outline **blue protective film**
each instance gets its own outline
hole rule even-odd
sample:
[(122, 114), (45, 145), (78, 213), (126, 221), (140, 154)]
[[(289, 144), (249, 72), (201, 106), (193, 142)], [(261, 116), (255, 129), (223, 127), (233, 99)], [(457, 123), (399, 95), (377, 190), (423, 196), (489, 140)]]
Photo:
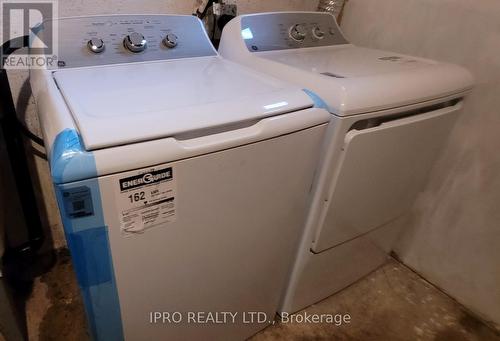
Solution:
[(330, 112), (329, 108), (326, 102), (324, 102), (322, 98), (312, 91), (308, 89), (301, 89), (313, 100), (315, 108), (320, 108), (328, 110)]
[(50, 155), (50, 161), (51, 173), (54, 183), (58, 184), (97, 176), (97, 171), (94, 157), (91, 152), (87, 152), (83, 147), (80, 137), (76, 131), (72, 129), (65, 129), (56, 136)]
[[(54, 142), (51, 157), (51, 170), (55, 186), (55, 190), (68, 246), (70, 250), (74, 268), (82, 294), (91, 335), (93, 339), (106, 341), (123, 340), (123, 333), (119, 302), (108, 235), (108, 228), (105, 224), (100, 192), (99, 183), (95, 161), (91, 152), (87, 152), (82, 149), (79, 136), (74, 130), (66, 129), (59, 134)], [(86, 180), (61, 184), (61, 183), (84, 178), (89, 178)]]

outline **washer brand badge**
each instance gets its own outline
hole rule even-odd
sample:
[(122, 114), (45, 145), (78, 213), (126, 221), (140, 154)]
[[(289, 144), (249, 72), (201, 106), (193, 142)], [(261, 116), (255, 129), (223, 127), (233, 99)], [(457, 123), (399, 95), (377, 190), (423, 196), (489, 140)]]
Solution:
[(172, 180), (173, 176), (171, 167), (168, 168), (154, 171), (125, 178), (119, 180), (120, 185), (120, 189), (122, 192), (128, 190), (146, 185), (154, 184), (159, 182)]

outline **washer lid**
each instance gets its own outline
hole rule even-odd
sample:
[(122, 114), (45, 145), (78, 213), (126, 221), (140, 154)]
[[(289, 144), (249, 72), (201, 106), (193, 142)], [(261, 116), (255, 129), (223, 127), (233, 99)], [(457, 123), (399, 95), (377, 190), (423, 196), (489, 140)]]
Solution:
[(54, 72), (54, 78), (71, 112), (80, 132), (86, 151), (195, 132), (210, 134), (209, 129), (267, 117), (311, 107), (314, 103), (300, 88), (291, 86), (281, 81), (252, 71), (216, 57), (198, 58), (157, 62), (127, 64), (99, 67), (62, 70)]

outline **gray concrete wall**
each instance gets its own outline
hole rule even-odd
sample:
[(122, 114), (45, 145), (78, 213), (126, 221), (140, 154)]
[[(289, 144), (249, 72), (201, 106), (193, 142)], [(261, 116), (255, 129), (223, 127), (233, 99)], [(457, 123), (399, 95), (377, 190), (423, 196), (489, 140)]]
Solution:
[[(191, 14), (196, 0), (147, 0), (143, 1), (125, 0), (65, 0), (59, 2), (59, 17), (99, 14), (111, 14), (115, 13), (122, 14), (146, 13), (161, 14)], [(43, 219), (50, 228), (55, 247), (65, 246), (65, 241), (57, 207), (54, 196), (46, 161), (37, 156), (30, 156), (39, 175), (35, 182), (39, 196)], [(34, 131), (38, 131), (38, 123), (35, 112), (35, 107), (31, 95), (29, 84), (27, 80), (28, 73), (23, 71), (10, 71), (9, 75), (19, 115), (26, 120), (29, 127)], [(287, 10), (316, 10), (318, 0), (237, 0), (239, 13), (245, 13)], [(2, 192), (7, 195), (8, 189), (1, 188)], [(2, 219), (0, 221), (0, 232), (3, 228)], [(44, 149), (38, 149), (42, 154)], [(22, 239), (22, 234), (16, 237)]]
[(431, 179), (409, 216), (405, 217), (405, 230), (395, 251), (405, 263), (485, 319), (500, 325), (500, 102), (500, 2), (493, 0), (474, 1), (464, 0), (376, 0), (349, 0), (343, 19), (343, 31), (356, 44), (436, 59), (460, 64), (472, 71), (477, 81), (476, 88), (466, 106), (465, 113), (454, 129), (446, 149), (431, 173)]

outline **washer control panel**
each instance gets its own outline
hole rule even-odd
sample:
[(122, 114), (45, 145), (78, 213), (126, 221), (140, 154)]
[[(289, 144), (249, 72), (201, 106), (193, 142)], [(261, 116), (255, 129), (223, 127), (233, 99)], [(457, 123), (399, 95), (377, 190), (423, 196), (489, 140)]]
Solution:
[(349, 43), (340, 30), (333, 16), (327, 13), (313, 12), (297, 13), (299, 12), (283, 12), (281, 13), (268, 13), (243, 16), (241, 19), (241, 31), (242, 37), (249, 51), (254, 52), (290, 49), (345, 44)]
[(60, 68), (58, 69), (77, 67), (172, 59), (218, 55), (205, 32), (202, 22), (193, 16), (171, 15), (113, 15), (109, 16), (101, 16), (66, 18), (59, 19), (56, 26), (52, 21), (44, 21), (40, 28), (43, 34), (48, 25), (52, 25), (58, 28), (57, 51), (56, 55), (57, 65), (53, 65), (51, 69)]

